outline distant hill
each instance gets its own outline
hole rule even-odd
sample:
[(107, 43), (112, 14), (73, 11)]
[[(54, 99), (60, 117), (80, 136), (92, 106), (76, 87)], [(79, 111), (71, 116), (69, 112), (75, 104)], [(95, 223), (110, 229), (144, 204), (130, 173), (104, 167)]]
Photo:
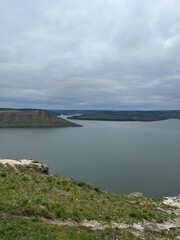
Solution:
[(0, 109), (0, 127), (70, 127), (81, 126), (79, 125), (71, 122), (62, 118), (60, 118), (49, 112), (44, 110), (22, 110), (4, 109)]
[[(96, 110), (98, 111), (87, 111), (83, 113), (83, 111), (80, 111), (79, 113), (82, 115), (77, 115), (69, 117), (68, 118), (68, 119), (87, 120), (97, 120), (116, 121), (157, 121), (171, 119), (180, 119), (180, 110), (152, 111), (112, 111), (104, 110), (106, 111), (100, 110)], [(78, 112), (77, 110), (75, 113), (76, 115)]]

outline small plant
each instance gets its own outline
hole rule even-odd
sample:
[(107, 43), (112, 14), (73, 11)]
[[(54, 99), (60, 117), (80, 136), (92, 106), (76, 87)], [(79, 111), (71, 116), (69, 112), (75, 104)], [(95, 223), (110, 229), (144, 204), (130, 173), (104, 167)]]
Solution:
[(22, 177), (22, 181), (28, 181), (29, 179), (26, 175)]
[(36, 160), (32, 160), (32, 163), (40, 163), (40, 162)]
[(64, 208), (60, 208), (56, 210), (55, 213), (55, 214), (57, 218), (61, 218), (61, 219), (65, 220), (69, 218), (69, 214), (66, 212)]
[(77, 184), (79, 187), (83, 187), (86, 186), (86, 183), (82, 182), (77, 182)]
[(99, 193), (100, 191), (100, 189), (96, 187), (95, 186), (94, 190)]
[(1, 174), (0, 172), (0, 177), (4, 177), (4, 178), (8, 175), (4, 172), (2, 172)]

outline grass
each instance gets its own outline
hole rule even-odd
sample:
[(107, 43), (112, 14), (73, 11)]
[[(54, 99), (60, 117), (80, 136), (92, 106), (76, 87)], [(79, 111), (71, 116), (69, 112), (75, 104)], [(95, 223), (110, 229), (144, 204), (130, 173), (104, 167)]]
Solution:
[(119, 239), (123, 240), (130, 239), (140, 239), (132, 234), (124, 230), (124, 231), (117, 230), (107, 229), (102, 233), (101, 231), (95, 231), (89, 228), (83, 227), (76, 227), (62, 226), (50, 225), (42, 220), (37, 218), (31, 219), (25, 219), (18, 217), (8, 217), (1, 219), (0, 230), (0, 240), (12, 240), (16, 239), (21, 240), (34, 240), (32, 239), (39, 240), (60, 240), (58, 239), (64, 240), (68, 239), (69, 240), (83, 240), (112, 239)]
[[(78, 182), (72, 179), (65, 178), (60, 176), (50, 176), (43, 174), (37, 172), (24, 166), (18, 166), (16, 171), (10, 166), (0, 165), (0, 239), (89, 239), (140, 239), (134, 236), (131, 231), (109, 229), (96, 231), (88, 228), (78, 226), (74, 227), (70, 226), (58, 226), (50, 224), (42, 220), (57, 220), (64, 221), (69, 220), (79, 222), (86, 220), (94, 220), (107, 224), (111, 222), (121, 222), (130, 224), (141, 221), (148, 220), (152, 220), (160, 222), (176, 216), (172, 213), (167, 212), (172, 208), (165, 205), (159, 200), (150, 199), (150, 198), (121, 195), (120, 196), (106, 193), (97, 188), (85, 183)], [(167, 234), (162, 231), (162, 235)], [(118, 238), (113, 238), (114, 235)]]

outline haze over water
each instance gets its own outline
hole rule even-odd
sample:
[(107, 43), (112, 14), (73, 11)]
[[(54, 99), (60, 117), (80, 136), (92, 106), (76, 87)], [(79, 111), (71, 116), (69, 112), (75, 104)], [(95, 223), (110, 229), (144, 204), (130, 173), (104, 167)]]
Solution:
[(5, 129), (0, 129), (0, 158), (28, 158), (40, 160), (48, 164), (51, 174), (56, 174), (74, 178), (81, 181), (84, 181), (97, 186), (109, 192), (121, 194), (128, 194), (136, 191), (141, 192), (146, 196), (160, 198), (164, 196), (175, 195), (180, 194), (180, 120), (168, 120), (156, 122), (118, 122), (96, 121), (76, 121), (84, 126), (80, 128), (27, 128)]

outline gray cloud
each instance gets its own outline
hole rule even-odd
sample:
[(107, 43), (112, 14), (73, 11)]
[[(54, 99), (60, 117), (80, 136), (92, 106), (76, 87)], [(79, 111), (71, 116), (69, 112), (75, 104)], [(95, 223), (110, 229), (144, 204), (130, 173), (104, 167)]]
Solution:
[(0, 1), (0, 107), (20, 107), (65, 108), (130, 109), (179, 109), (180, 103), (180, 60), (179, 56), (180, 48), (180, 4), (178, 0), (162, 0), (142, 1), (134, 0), (130, 1), (124, 0), (94, 0), (90, 1), (82, 0), (77, 1), (71, 0), (56, 0), (52, 1), (46, 0), (35, 1), (15, 0)]

